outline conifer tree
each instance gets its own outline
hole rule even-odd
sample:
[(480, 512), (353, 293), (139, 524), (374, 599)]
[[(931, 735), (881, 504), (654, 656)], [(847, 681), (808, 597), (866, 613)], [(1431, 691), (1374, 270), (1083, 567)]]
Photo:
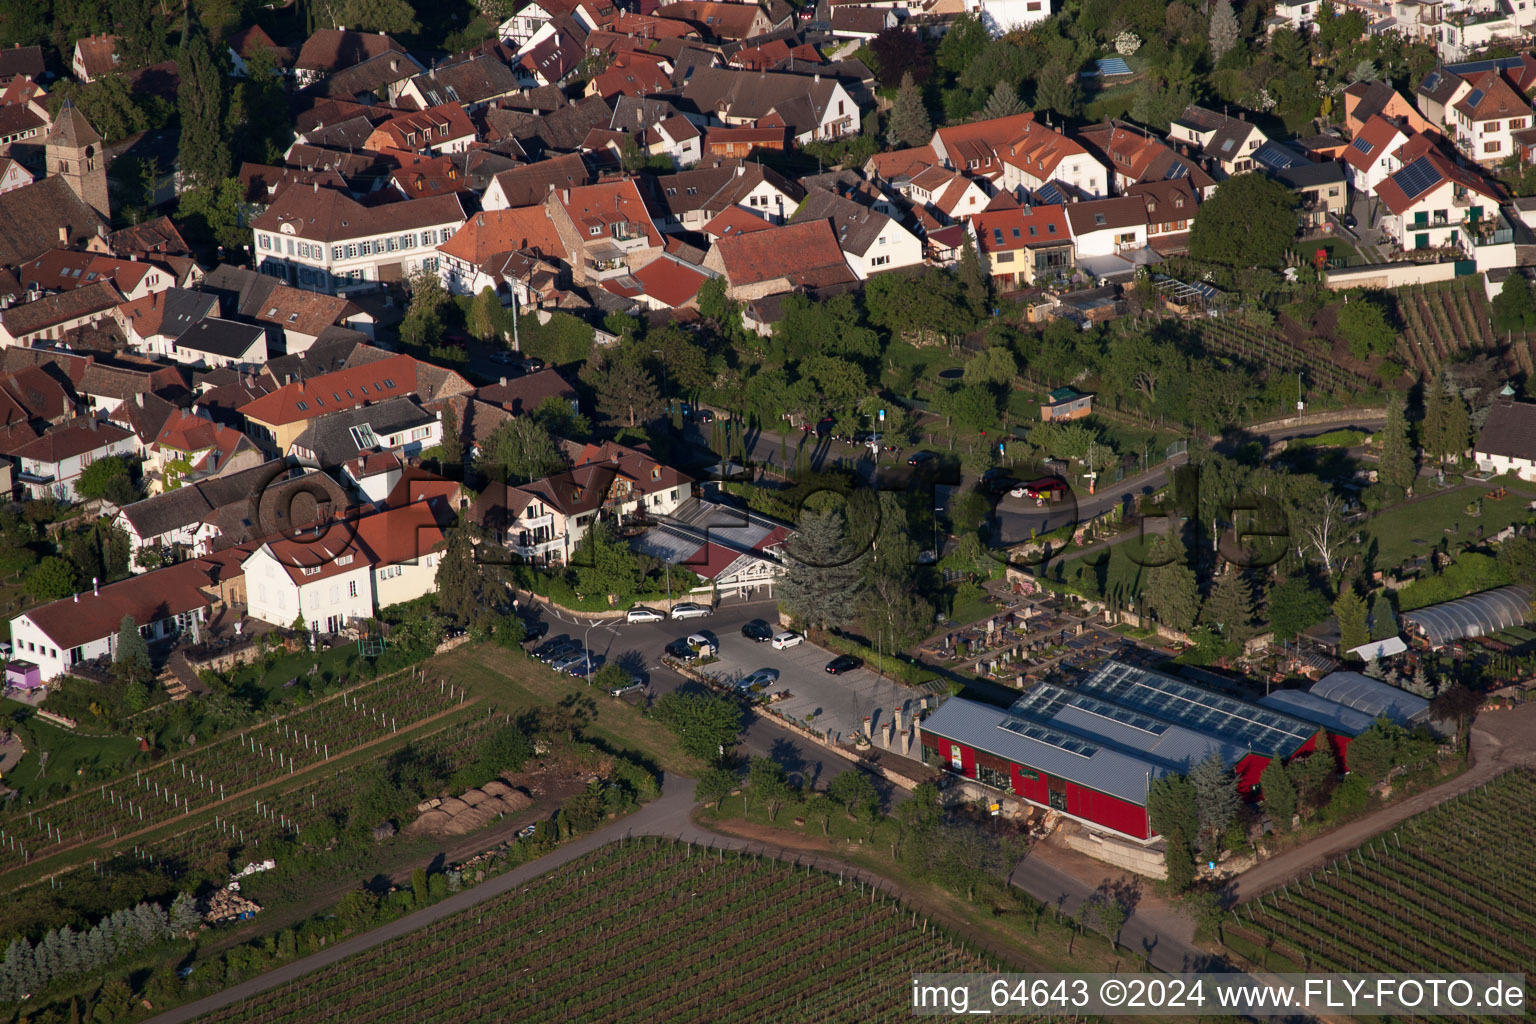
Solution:
[(932, 124), (920, 91), (916, 85), (911, 74), (907, 72), (903, 74), (895, 101), (891, 111), (888, 134), (893, 145), (916, 147), (925, 145), (931, 140), (933, 133)]
[(1389, 403), (1387, 423), (1382, 432), (1382, 440), (1377, 473), (1383, 483), (1407, 491), (1411, 490), (1417, 475), (1417, 463), (1411, 446), (1403, 399), (1396, 397)]

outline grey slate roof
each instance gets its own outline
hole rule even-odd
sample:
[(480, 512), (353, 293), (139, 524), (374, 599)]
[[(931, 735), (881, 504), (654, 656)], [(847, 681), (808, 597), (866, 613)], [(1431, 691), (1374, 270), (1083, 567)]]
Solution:
[(789, 222), (795, 224), (818, 220), (829, 220), (842, 251), (865, 255), (880, 236), (894, 222), (885, 215), (862, 205), (824, 190), (817, 189), (811, 191)]
[(265, 330), (260, 326), (214, 317), (205, 317), (177, 336), (176, 347), (232, 359), (238, 359), (247, 355), (252, 348), (265, 340)]
[(327, 469), (339, 466), (363, 452), (385, 447), (385, 436), (430, 424), (436, 419), (409, 398), (396, 397), (371, 405), (318, 417), (294, 440), (291, 447), (304, 461)]
[(1175, 772), (1170, 765), (1078, 739), (1067, 733), (989, 705), (954, 697), (948, 700), (922, 722), (922, 732), (950, 740), (1143, 807), (1151, 780)]
[(1536, 460), (1536, 404), (1523, 402), (1498, 402), (1491, 407), (1475, 448), (1476, 453), (1526, 460)]
[(1384, 715), (1400, 725), (1408, 726), (1426, 720), (1429, 714), (1429, 702), (1421, 697), (1353, 671), (1337, 671), (1325, 676), (1310, 688), (1310, 693), (1374, 718)]

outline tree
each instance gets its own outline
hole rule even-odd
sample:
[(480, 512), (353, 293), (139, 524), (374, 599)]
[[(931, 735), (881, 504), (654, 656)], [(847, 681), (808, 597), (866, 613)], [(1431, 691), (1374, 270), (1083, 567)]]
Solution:
[(376, 915), (378, 908), (378, 897), (368, 889), (357, 889), (349, 892), (342, 898), (337, 908), (337, 914), (345, 928), (356, 929), (371, 923)]
[(1219, 630), (1223, 638), (1232, 643), (1242, 645), (1258, 633), (1254, 624), (1255, 611), (1252, 590), (1240, 569), (1232, 568), (1219, 579), (1200, 613), (1201, 621)]
[(872, 781), (861, 769), (849, 768), (834, 778), (828, 786), (827, 795), (835, 803), (843, 807), (848, 814), (858, 818), (866, 818), (878, 812), (880, 805), (880, 797)]
[(1221, 839), (1237, 815), (1239, 803), (1234, 774), (1219, 753), (1213, 753), (1189, 771), (1189, 782), (1194, 792), (1198, 815), (1200, 839), (1205, 858), (1211, 861), (1219, 851)]
[(1424, 417), (1419, 431), (1424, 454), (1440, 462), (1462, 458), (1470, 444), (1470, 413), (1460, 391), (1447, 373), (1443, 372), (1437, 380), (1424, 383)]
[(417, 868), (412, 871), (411, 879), (414, 904), (419, 907), (425, 906), (429, 897), (429, 890), (427, 882), (427, 874), (424, 868)]
[(737, 788), (737, 780), (734, 773), (724, 768), (712, 767), (701, 772), (696, 783), (694, 798), (697, 803), (713, 803), (718, 811), (724, 799)]
[(1352, 585), (1346, 584), (1341, 590), (1333, 605), (1333, 612), (1340, 632), (1342, 652), (1348, 652), (1369, 642), (1369, 633), (1367, 625), (1367, 607)]
[(1054, 61), (1041, 70), (1036, 82), (1035, 109), (1040, 110), (1049, 110), (1069, 119), (1081, 114), (1083, 105), (1082, 90), (1076, 74), (1062, 61)]
[(862, 587), (860, 565), (847, 536), (847, 523), (841, 511), (830, 509), (825, 511), (808, 510), (802, 515), (798, 530), (785, 544), (786, 566), (780, 589), (781, 603), (791, 616), (812, 628), (825, 629), (845, 623), (853, 612), (853, 605)]
[(1237, 175), (1222, 182), (1214, 196), (1200, 205), (1200, 213), (1191, 230), (1190, 243), (1191, 254), (1195, 259), (1221, 263), (1236, 267), (1256, 267), (1273, 268), (1280, 266), (1294, 239), (1296, 229), (1295, 196), (1285, 186), (1262, 174), (1252, 172)]
[(523, 415), (502, 421), (480, 448), (475, 464), (478, 471), (488, 480), (516, 484), (526, 483), (560, 471), (566, 466), (551, 434), (535, 416)]
[(1469, 739), (1471, 726), (1481, 706), (1481, 697), (1461, 683), (1457, 683), (1445, 689), (1432, 700), (1430, 708), (1435, 719), (1454, 722), (1456, 731), (1456, 741), (1466, 760), (1470, 755)]
[(1326, 597), (1306, 576), (1298, 574), (1289, 577), (1270, 591), (1267, 602), (1267, 617), (1276, 640), (1291, 641), (1299, 633), (1325, 620), (1331, 612), (1330, 604)]
[(1196, 793), (1188, 778), (1181, 775), (1167, 775), (1152, 781), (1148, 789), (1147, 810), (1152, 828), (1159, 833), (1166, 835), (1172, 832), (1178, 832), (1188, 839), (1198, 834), (1200, 820)]
[(1261, 774), (1260, 780), (1264, 810), (1269, 816), (1273, 827), (1279, 832), (1289, 831), (1297, 806), (1297, 791), (1286, 770), (1284, 762), (1278, 757), (1272, 757)]
[(574, 571), (576, 591), (585, 596), (600, 595), (614, 595), (621, 601), (631, 597), (639, 587), (643, 574), (635, 554), (628, 545), (616, 537), (608, 523), (594, 523), (572, 553), (570, 563)]
[(1373, 784), (1385, 778), (1398, 763), (1399, 750), (1406, 736), (1404, 729), (1382, 716), (1368, 729), (1351, 741), (1348, 750), (1348, 762), (1351, 776), (1362, 780), (1368, 784)]
[(462, 466), (465, 449), (458, 423), (458, 418), (451, 405), (445, 403), (442, 409), (442, 438), (439, 447), (441, 451), (439, 460), (444, 471), (451, 474)]
[(43, 602), (58, 600), (69, 596), (76, 591), (77, 583), (76, 570), (67, 560), (51, 554), (43, 558), (27, 577), (24, 588), (29, 595)]
[(902, 76), (899, 89), (890, 116), (888, 135), (892, 143), (912, 147), (924, 146), (929, 142), (933, 134), (932, 124), (920, 93), (910, 73)]
[(153, 0), (112, 0), (111, 9), (118, 35), (117, 50), (123, 70), (132, 70), (165, 59), (165, 41), (164, 22)]
[(1370, 605), (1369, 628), (1369, 636), (1372, 641), (1384, 640), (1398, 635), (1396, 612), (1386, 591), (1379, 591), (1374, 596)]
[(651, 715), (675, 733), (684, 752), (709, 765), (719, 765), (737, 741), (743, 726), (742, 708), (729, 696), (711, 693), (686, 693), (674, 691), (663, 696), (653, 707)]
[(778, 811), (791, 795), (791, 790), (783, 768), (770, 757), (751, 757), (748, 770), (748, 791), (753, 799), (760, 800), (767, 809), (770, 825), (774, 820)]
[(1491, 317), (1495, 330), (1501, 333), (1530, 330), (1536, 327), (1536, 299), (1533, 295), (1530, 279), (1522, 272), (1516, 270), (1510, 274), (1491, 303)]
[(179, 60), (180, 84), (177, 93), (180, 118), (179, 165), (188, 188), (213, 188), (229, 176), (231, 168), (231, 153), (225, 134), (226, 79), (208, 39), (201, 34), (193, 34), (189, 42), (185, 40)]
[[(869, 44), (877, 63), (879, 80), (882, 86), (903, 85), (909, 80), (919, 85), (927, 81), (932, 71), (932, 57), (924, 38), (911, 29), (898, 27), (883, 30)], [(921, 145), (929, 140), (925, 137), (922, 142), (912, 145)]]
[(1198, 586), (1194, 572), (1188, 565), (1183, 545), (1167, 535), (1161, 535), (1151, 547), (1148, 554), (1147, 582), (1144, 592), (1147, 605), (1164, 625), (1185, 633), (1195, 625), (1200, 604)]
[(590, 421), (576, 410), (568, 399), (552, 395), (542, 400), (534, 412), (534, 417), (548, 430), (552, 437), (576, 441), (584, 441), (589, 437), (591, 430)]
[(1404, 402), (1401, 396), (1395, 396), (1389, 401), (1387, 420), (1381, 434), (1381, 447), (1378, 465), (1378, 476), (1384, 484), (1410, 492), (1417, 477), (1418, 469), (1413, 447), (1410, 442)]
[(992, 308), (993, 295), (992, 280), (971, 236), (967, 233), (964, 237), (957, 273), (962, 292), (973, 316), (979, 320), (987, 316)]
[(1298, 804), (1304, 804), (1310, 808), (1315, 808), (1323, 803), (1337, 776), (1337, 762), (1330, 745), (1324, 742), (1306, 756), (1293, 759), (1287, 766), (1288, 775), (1297, 793)]
[[(436, 608), (445, 616), (466, 628), (482, 628), (489, 624), (493, 602), (487, 583), (487, 567), (481, 564), (467, 528), (458, 524), (447, 531), (445, 546), (435, 574)], [(392, 638), (392, 643), (398, 645), (398, 639)]]
[(1111, 940), (1113, 949), (1118, 949), (1120, 934), (1127, 916), (1125, 907), (1114, 895), (1105, 896), (1098, 904), (1097, 913), (1101, 927), (1106, 935)]
[(1018, 374), (1018, 364), (1012, 352), (1004, 346), (994, 345), (973, 356), (965, 365), (962, 378), (966, 384), (990, 385), (1011, 388)]
[(1208, 32), (1212, 61), (1219, 62), (1238, 42), (1240, 37), (1239, 28), (1230, 0), (1217, 0), (1212, 7)]
[(605, 417), (628, 427), (637, 427), (654, 419), (661, 413), (662, 401), (654, 379), (629, 350), (620, 348), (603, 368), (589, 370), (586, 376), (596, 393), (598, 407)]
[(421, 31), (421, 26), (415, 17), (415, 8), (406, 0), (317, 0), (330, 26), (398, 34), (414, 34)]
[(1338, 331), (1346, 342), (1352, 355), (1361, 360), (1367, 359), (1372, 355), (1385, 355), (1392, 351), (1398, 335), (1381, 303), (1364, 293), (1346, 300), (1338, 315), (1337, 322)]
[(470, 334), (483, 342), (491, 340), (497, 333), (497, 326), (501, 312), (501, 303), (491, 286), (487, 285), (472, 300), (467, 323)]
[(1011, 116), (1024, 112), (1025, 108), (1016, 87), (1005, 80), (998, 79), (982, 110), (982, 118), (987, 119), (997, 119)]
[(76, 494), (87, 500), (103, 500), (119, 505), (133, 503), (138, 497), (127, 459), (120, 457), (110, 456), (97, 460), (86, 467), (76, 482)]

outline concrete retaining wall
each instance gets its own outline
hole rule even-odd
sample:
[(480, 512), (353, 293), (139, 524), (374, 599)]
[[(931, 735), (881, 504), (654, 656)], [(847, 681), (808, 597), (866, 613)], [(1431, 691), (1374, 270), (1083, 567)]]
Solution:
[(1342, 290), (1354, 288), (1380, 288), (1387, 289), (1416, 284), (1425, 284), (1452, 280), (1456, 275), (1454, 262), (1434, 263), (1419, 263), (1407, 261), (1403, 262), (1337, 269), (1328, 272), (1325, 279), (1326, 286), (1334, 290)]
[(1162, 851), (1119, 842), (1089, 832), (1073, 832), (1063, 837), (1070, 848), (1101, 861), (1147, 877), (1163, 880), (1167, 875)]

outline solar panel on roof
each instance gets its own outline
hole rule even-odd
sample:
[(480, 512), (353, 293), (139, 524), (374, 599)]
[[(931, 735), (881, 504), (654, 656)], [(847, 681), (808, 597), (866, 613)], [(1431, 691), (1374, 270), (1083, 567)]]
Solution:
[(1391, 178), (1410, 199), (1416, 198), (1426, 192), (1440, 181), (1440, 174), (1428, 156), (1421, 156), (1394, 174)]
[(1100, 750), (1097, 746), (1077, 739), (1029, 720), (1018, 718), (1008, 718), (999, 722), (999, 727), (1014, 733), (1046, 744), (1084, 758), (1091, 757)]
[(1373, 146), (1367, 139), (1363, 138), (1356, 138), (1351, 144), (1352, 148), (1363, 154), (1368, 156), (1371, 152)]
[(1177, 180), (1187, 176), (1189, 170), (1188, 165), (1176, 162), (1170, 168), (1166, 175), (1164, 180)]
[(1485, 96), (1485, 91), (1481, 89), (1475, 89), (1469, 95), (1467, 99), (1467, 105), (1471, 108), (1475, 108)]
[(1423, 90), (1433, 92), (1437, 87), (1440, 80), (1440, 71), (1432, 71), (1424, 80), (1422, 87)]

